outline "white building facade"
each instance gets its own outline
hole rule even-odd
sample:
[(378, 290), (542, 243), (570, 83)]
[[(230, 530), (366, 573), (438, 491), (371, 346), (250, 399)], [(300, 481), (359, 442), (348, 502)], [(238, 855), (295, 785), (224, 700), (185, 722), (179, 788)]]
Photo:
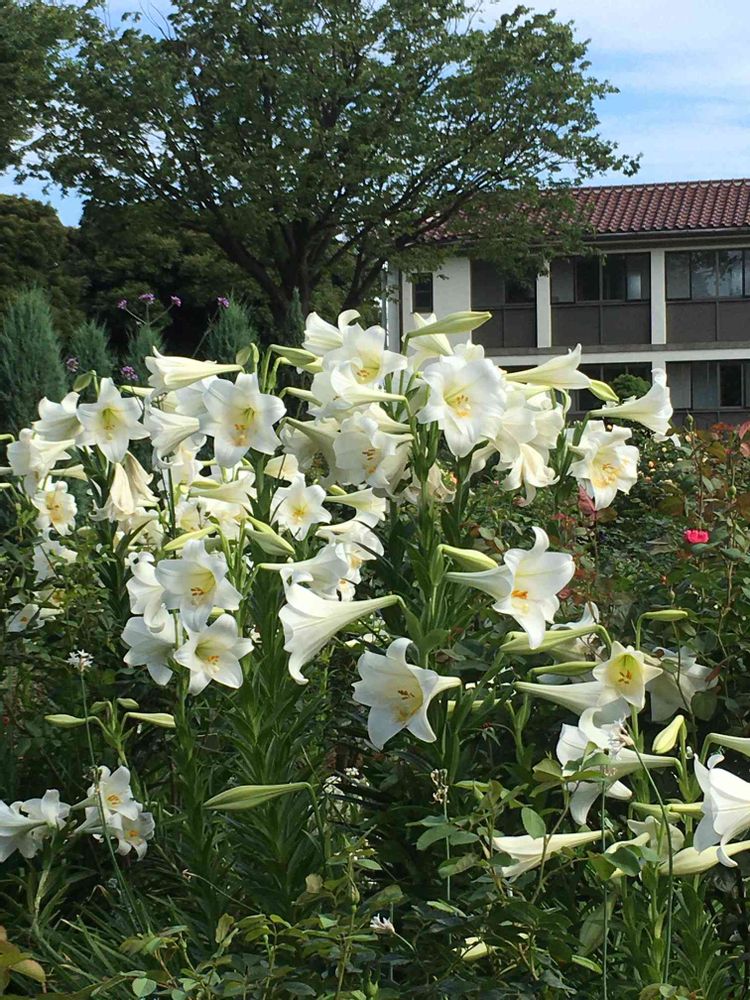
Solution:
[(624, 372), (649, 378), (653, 368), (666, 368), (676, 414), (692, 413), (700, 426), (722, 421), (733, 423), (750, 419), (750, 179), (654, 185), (629, 185), (581, 189), (577, 194), (590, 214), (593, 230), (591, 245), (597, 253), (551, 260), (548, 271), (524, 281), (506, 279), (492, 262), (482, 259), (480, 248), (458, 249), (435, 273), (413, 276), (398, 272), (389, 274), (388, 339), (395, 344), (413, 327), (413, 313), (442, 315), (461, 310), (487, 310), (493, 317), (473, 335), (491, 357), (505, 368), (526, 368), (582, 344), (584, 372), (607, 381)]

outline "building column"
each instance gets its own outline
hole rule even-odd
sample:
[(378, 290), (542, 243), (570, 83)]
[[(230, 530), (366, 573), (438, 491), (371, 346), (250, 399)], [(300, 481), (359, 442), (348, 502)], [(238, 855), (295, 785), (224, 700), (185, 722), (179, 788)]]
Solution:
[(383, 305), (382, 309), (384, 324), (386, 331), (386, 348), (397, 353), (401, 350), (401, 343), (404, 332), (401, 328), (401, 318), (400, 314), (401, 306), (400, 296), (401, 274), (400, 270), (391, 268), (386, 265), (383, 286)]
[(667, 344), (666, 309), (665, 253), (665, 251), (660, 250), (651, 250), (650, 257), (651, 330), (651, 344)]
[(550, 287), (550, 277), (549, 272), (545, 274), (538, 274), (536, 278), (536, 347), (542, 349), (549, 349), (552, 345), (552, 321)]

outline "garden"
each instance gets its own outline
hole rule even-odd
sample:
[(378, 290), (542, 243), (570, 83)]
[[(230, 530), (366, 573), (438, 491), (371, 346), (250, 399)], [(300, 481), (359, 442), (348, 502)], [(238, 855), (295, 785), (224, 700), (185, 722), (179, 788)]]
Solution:
[[(746, 996), (750, 979), (746, 885), (750, 823), (747, 651), (750, 427), (672, 428), (669, 390), (659, 372), (647, 393), (626, 399), (579, 371), (579, 349), (522, 372), (504, 372), (471, 339), (488, 315), (465, 312), (421, 321), (400, 352), (386, 350), (383, 330), (349, 310), (334, 322), (309, 313), (300, 346), (239, 344), (231, 362), (204, 355), (219, 343), (216, 324), (196, 357), (180, 357), (154, 347), (138, 361), (98, 371), (82, 357), (59, 358), (60, 398), (27, 399), (34, 419), (3, 438), (8, 461), (2, 479), (2, 802), (0, 806), (0, 985), (7, 996), (210, 998), (528, 997), (719, 998)], [(575, 423), (569, 419), (572, 390), (592, 391), (602, 405)]]

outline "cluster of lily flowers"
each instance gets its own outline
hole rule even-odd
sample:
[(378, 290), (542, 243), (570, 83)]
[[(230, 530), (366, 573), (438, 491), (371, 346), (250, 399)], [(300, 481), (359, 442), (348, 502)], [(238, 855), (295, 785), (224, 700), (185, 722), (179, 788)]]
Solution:
[[(130, 785), (130, 771), (122, 765), (113, 772), (101, 765), (97, 770), (95, 781), (88, 789), (86, 798), (74, 806), (61, 802), (59, 790), (47, 790), (43, 797), (14, 802), (8, 805), (0, 800), (0, 862), (4, 861), (16, 850), (25, 858), (32, 858), (41, 850), (44, 842), (65, 829), (71, 835), (89, 834), (99, 841), (108, 838), (116, 841), (117, 854), (128, 855), (132, 850), (140, 861), (145, 856), (148, 841), (154, 834), (154, 821), (151, 813), (144, 811), (143, 805), (134, 798)], [(83, 811), (83, 820), (76, 825), (73, 821), (78, 811)]]
[[(391, 506), (450, 502), (458, 485), (492, 464), (505, 490), (523, 490), (525, 503), (564, 476), (574, 477), (599, 511), (637, 482), (638, 449), (628, 442), (632, 431), (612, 421), (634, 421), (663, 437), (673, 412), (663, 372), (657, 371), (645, 397), (619, 402), (611, 389), (580, 372), (581, 347), (523, 372), (503, 372), (470, 337), (490, 314), (458, 312), (441, 320), (417, 318), (403, 352), (389, 351), (382, 327), (363, 328), (351, 310), (332, 325), (313, 313), (307, 319), (302, 348), (274, 346), (277, 361), (312, 375), (309, 389), (285, 389), (306, 403), (307, 419), (292, 419), (281, 396), (273, 395), (271, 361), (245, 351), (251, 364), (221, 364), (155, 353), (147, 360), (149, 387), (95, 380), (96, 400), (83, 403), (78, 391), (39, 404), (39, 418), (7, 446), (8, 473), (37, 516), (33, 591), (17, 596), (6, 627), (17, 632), (40, 627), (56, 612), (62, 571), (76, 559), (77, 506), (66, 480), (85, 480), (94, 501), (93, 521), (109, 527), (111, 548), (126, 551), (131, 616), (122, 629), (125, 664), (146, 669), (155, 683), (166, 686), (178, 671), (195, 697), (212, 683), (237, 690), (255, 646), (263, 641), (246, 615), (245, 598), (264, 572), (280, 575), (285, 601), (279, 612), (290, 676), (300, 685), (308, 682), (303, 671), (340, 632), (400, 600), (395, 594), (357, 600), (363, 565), (385, 552), (376, 530)], [(609, 756), (602, 772), (609, 796), (627, 798), (620, 777), (642, 766), (661, 766), (612, 741), (625, 711), (642, 710), (649, 685), (653, 705), (678, 693), (682, 705), (705, 679), (705, 667), (671, 670), (637, 650), (613, 642), (591, 671), (593, 679), (567, 684), (518, 684), (520, 691), (582, 710), (578, 727), (564, 726), (557, 757), (565, 768), (593, 748)], [(533, 547), (508, 549), (501, 564), (472, 550), (442, 548), (463, 569), (448, 573), (450, 582), (490, 594), (494, 611), (516, 620), (528, 650), (539, 651), (586, 633), (548, 629), (560, 607), (558, 594), (574, 575), (573, 559), (550, 550), (546, 532), (536, 527)], [(404, 729), (420, 740), (436, 739), (427, 714), (433, 698), (462, 681), (409, 662), (409, 637), (392, 637), (383, 654), (367, 651), (359, 658), (354, 700), (369, 708), (368, 735), (377, 749)], [(1, 807), (0, 844), (26, 854), (67, 818), (58, 793), (48, 790), (46, 798)], [(154, 822), (128, 794), (116, 808), (101, 800), (88, 806), (84, 828), (142, 856)], [(577, 427), (565, 429), (571, 390), (588, 389), (605, 403)], [(572, 816), (581, 825), (602, 782), (578, 782), (573, 795)], [(529, 849), (538, 856), (600, 835), (590, 832), (543, 838)], [(528, 838), (497, 838), (497, 845), (527, 870)], [(458, 472), (452, 481), (439, 457), (441, 436)], [(134, 454), (149, 445), (153, 454), (149, 473)], [(706, 787), (719, 787), (716, 769), (698, 773)], [(384, 624), (373, 618), (374, 640), (383, 646)], [(248, 551), (250, 541), (269, 561), (253, 562)], [(711, 825), (717, 838), (726, 836), (718, 820)], [(720, 806), (708, 804), (706, 816), (719, 816)]]

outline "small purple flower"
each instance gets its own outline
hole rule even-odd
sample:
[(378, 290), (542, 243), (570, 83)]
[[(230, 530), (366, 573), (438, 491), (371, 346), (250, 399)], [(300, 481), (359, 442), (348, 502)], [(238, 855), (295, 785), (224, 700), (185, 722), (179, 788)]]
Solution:
[(121, 368), (120, 372), (123, 378), (128, 381), (133, 382), (138, 381), (138, 376), (136, 372), (132, 366), (126, 365)]
[(171, 305), (177, 308), (180, 308), (182, 304), (181, 298), (173, 294), (170, 298)]
[(117, 302), (117, 308), (121, 310), (125, 310), (126, 309), (128, 304), (128, 300), (124, 298)]
[(219, 296), (221, 297), (217, 297), (217, 304), (222, 308), (227, 308), (230, 306), (230, 302), (228, 298), (223, 296)]
[(71, 373), (76, 373), (79, 369), (79, 361), (77, 357), (71, 356), (66, 359), (65, 364), (66, 369)]
[(148, 293), (144, 293), (138, 296), (139, 300), (147, 304), (153, 304), (155, 301), (155, 295), (149, 292)]

